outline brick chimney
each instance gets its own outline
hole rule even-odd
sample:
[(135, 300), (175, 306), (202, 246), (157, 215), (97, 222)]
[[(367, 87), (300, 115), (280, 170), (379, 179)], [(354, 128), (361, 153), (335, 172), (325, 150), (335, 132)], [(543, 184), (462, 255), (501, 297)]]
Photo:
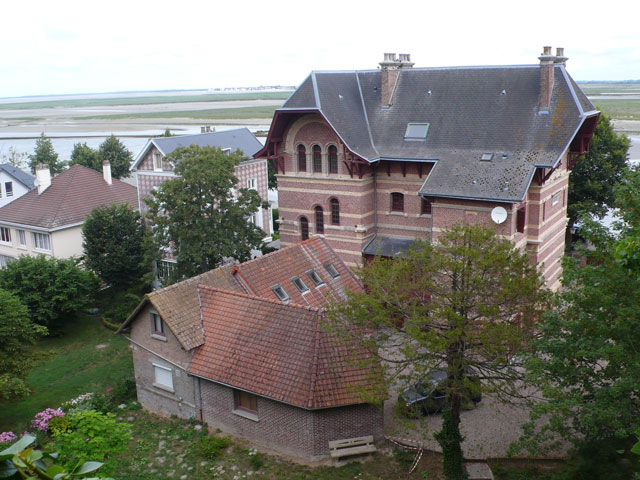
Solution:
[(540, 112), (548, 112), (550, 105), (554, 82), (554, 66), (557, 57), (551, 54), (551, 46), (543, 46), (543, 52), (539, 58), (540, 62)]
[(104, 160), (102, 166), (104, 179), (107, 184), (110, 185), (112, 184), (112, 179), (110, 162), (108, 160)]
[(381, 101), (380, 105), (383, 107), (387, 107), (391, 106), (391, 101), (396, 85), (401, 68), (411, 68), (415, 64), (410, 61), (410, 54), (399, 54), (398, 59), (395, 53), (385, 53), (383, 61), (379, 63), (381, 70)]
[(38, 164), (35, 169), (36, 177), (36, 181), (38, 190), (38, 194), (42, 194), (51, 184), (51, 176), (49, 166), (45, 164)]

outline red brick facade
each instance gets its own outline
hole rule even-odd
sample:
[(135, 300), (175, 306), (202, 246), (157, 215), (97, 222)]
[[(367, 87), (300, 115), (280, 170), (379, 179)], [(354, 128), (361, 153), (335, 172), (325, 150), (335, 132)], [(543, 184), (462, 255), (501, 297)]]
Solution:
[[(313, 113), (301, 116), (288, 126), (277, 149), (284, 161), (284, 173), (278, 173), (280, 226), (282, 247), (293, 244), (302, 239), (301, 219), (306, 218), (309, 226), (309, 236), (322, 234), (349, 267), (361, 263), (363, 249), (375, 234), (406, 238), (437, 239), (440, 232), (457, 223), (482, 224), (495, 228), (497, 233), (528, 252), (532, 261), (540, 266), (549, 287), (555, 289), (559, 287), (560, 259), (563, 253), (566, 222), (566, 198), (568, 182), (567, 159), (563, 158), (562, 163), (550, 177), (540, 185), (533, 179), (525, 203), (525, 227), (522, 233), (517, 231), (517, 210), (522, 206), (509, 203), (447, 198), (431, 198), (430, 213), (418, 193), (432, 167), (431, 163), (381, 161), (374, 165), (353, 166), (353, 175), (347, 168), (347, 152), (338, 137), (320, 115)], [(332, 145), (338, 146), (338, 173), (329, 173), (328, 147)], [(496, 205), (507, 209), (508, 219), (498, 226), (491, 219), (491, 211)], [(313, 148), (317, 144), (321, 150), (321, 171), (314, 171)], [(332, 222), (332, 199), (337, 199), (339, 206), (339, 225)], [(402, 194), (403, 204), (401, 211), (392, 207), (392, 194)], [(302, 172), (299, 149), (300, 144), (306, 148), (306, 166)], [(322, 233), (318, 233), (317, 206), (322, 208)]]

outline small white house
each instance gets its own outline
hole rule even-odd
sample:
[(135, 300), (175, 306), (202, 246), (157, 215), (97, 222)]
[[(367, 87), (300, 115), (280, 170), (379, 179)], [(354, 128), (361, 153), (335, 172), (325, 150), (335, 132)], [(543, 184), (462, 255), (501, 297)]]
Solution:
[(16, 199), (27, 193), (35, 187), (34, 183), (35, 177), (27, 173), (8, 163), (4, 164), (0, 164), (0, 208), (10, 203)]

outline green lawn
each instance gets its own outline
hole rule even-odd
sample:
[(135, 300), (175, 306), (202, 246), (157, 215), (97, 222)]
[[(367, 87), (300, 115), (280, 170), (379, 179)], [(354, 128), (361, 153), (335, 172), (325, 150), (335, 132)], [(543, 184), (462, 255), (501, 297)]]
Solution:
[(155, 112), (104, 115), (84, 116), (73, 117), (74, 120), (88, 120), (92, 119), (115, 120), (134, 118), (162, 118), (171, 119), (182, 118), (205, 119), (219, 120), (236, 119), (251, 119), (258, 118), (271, 119), (277, 107), (278, 106), (257, 106), (255, 107), (225, 108), (198, 110)]
[(24, 110), (45, 108), (64, 107), (82, 107), (129, 105), (164, 104), (177, 103), (208, 102), (219, 102), (239, 100), (285, 100), (291, 95), (292, 91), (279, 91), (277, 92), (260, 92), (217, 94), (185, 95), (149, 96), (110, 98), (82, 99), (67, 99), (43, 101), (7, 103), (0, 104), (0, 110)]
[[(132, 356), (126, 340), (103, 327), (98, 318), (81, 314), (77, 319), (71, 322), (61, 337), (44, 339), (37, 346), (38, 350), (49, 353), (30, 373), (27, 380), (33, 391), (31, 395), (17, 402), (9, 404), (0, 404), (0, 432), (10, 430), (21, 431), (36, 413), (48, 407), (56, 408), (62, 403), (88, 391), (103, 391), (117, 380), (133, 373)], [(98, 344), (104, 348), (97, 348)]]

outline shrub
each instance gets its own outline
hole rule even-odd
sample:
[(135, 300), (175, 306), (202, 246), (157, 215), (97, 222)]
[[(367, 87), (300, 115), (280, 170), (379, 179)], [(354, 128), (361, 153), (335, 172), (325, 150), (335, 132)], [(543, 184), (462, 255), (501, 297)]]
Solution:
[(218, 457), (221, 451), (230, 445), (230, 438), (228, 437), (206, 436), (198, 440), (194, 446), (194, 450), (196, 454), (207, 459), (212, 460)]
[(106, 311), (104, 317), (105, 323), (108, 327), (110, 324), (120, 326), (129, 316), (141, 301), (141, 297), (132, 293), (121, 293), (114, 296), (110, 306)]
[(61, 417), (65, 415), (65, 414), (60, 408), (56, 409), (48, 408), (43, 411), (36, 414), (34, 420), (32, 420), (31, 425), (34, 428), (42, 432), (47, 432), (49, 429), (49, 424), (51, 420), (55, 417)]
[(68, 414), (70, 414), (85, 410), (90, 410), (92, 407), (92, 401), (95, 394), (92, 392), (88, 392), (77, 397), (69, 401), (62, 404), (61, 409)]
[(116, 466), (108, 461), (124, 450), (131, 438), (131, 427), (128, 423), (117, 422), (114, 415), (110, 413), (104, 414), (94, 410), (76, 412), (70, 416), (71, 430), (64, 432), (56, 432), (53, 436), (56, 448), (65, 460), (64, 465), (70, 468), (77, 463), (91, 459), (105, 462), (104, 472), (109, 473)]
[(262, 454), (258, 451), (253, 449), (248, 452), (249, 463), (254, 471), (259, 470), (264, 464), (264, 458)]
[(112, 387), (107, 388), (104, 393), (97, 393), (93, 395), (90, 404), (92, 409), (105, 413), (115, 410), (119, 404), (127, 403), (136, 399), (136, 387), (135, 380), (130, 376), (126, 376), (121, 379)]
[(68, 432), (71, 428), (71, 420), (70, 416), (66, 415), (64, 416), (60, 416), (52, 418), (49, 423), (49, 429), (54, 436), (57, 433)]
[(0, 444), (5, 444), (10, 443), (17, 439), (17, 437), (13, 432), (9, 431), (5, 432), (0, 433)]

